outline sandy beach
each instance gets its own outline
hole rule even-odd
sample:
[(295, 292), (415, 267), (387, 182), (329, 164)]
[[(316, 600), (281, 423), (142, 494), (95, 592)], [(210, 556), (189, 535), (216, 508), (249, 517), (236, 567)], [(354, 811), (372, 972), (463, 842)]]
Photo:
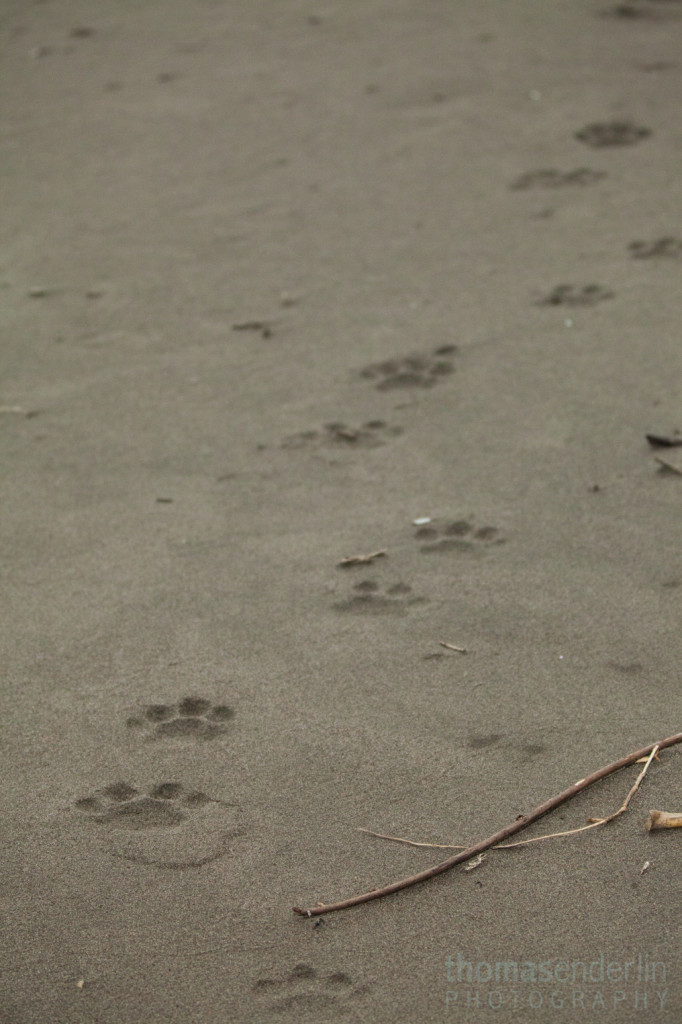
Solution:
[[(682, 586), (682, 178), (682, 4), (676, 0), (137, 0), (5, 0), (3, 7), (3, 181), (1, 447), (3, 865), (0, 1024), (215, 1024), (281, 1021), (669, 1024), (682, 1020), (681, 831), (646, 831), (649, 808), (682, 812), (682, 745), (663, 750), (620, 819), (578, 835), (487, 853), (481, 864), (345, 911), (307, 918), (291, 912), (375, 889), (440, 862), (449, 852), (384, 840), (359, 829), (435, 844), (474, 844), (606, 763), (679, 731)], [(518, 839), (576, 828), (619, 807), (642, 766), (631, 766), (577, 796)]]

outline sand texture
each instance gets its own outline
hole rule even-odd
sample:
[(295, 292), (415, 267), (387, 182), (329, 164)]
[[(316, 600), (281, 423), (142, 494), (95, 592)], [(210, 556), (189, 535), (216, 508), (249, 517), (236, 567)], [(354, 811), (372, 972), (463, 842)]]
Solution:
[[(677, 1024), (682, 1018), (680, 830), (645, 831), (648, 808), (682, 812), (682, 745), (660, 753), (625, 816), (585, 834), (488, 854), (482, 864), (345, 912), (307, 920), (291, 910), (372, 890), (441, 861), (446, 853), (372, 838), (358, 828), (439, 844), (474, 843), (597, 768), (681, 729), (682, 579), (682, 265), (682, 1), (665, 0), (8, 0), (3, 3), (0, 483), (3, 840), (0, 1024), (195, 1024), (320, 1022)], [(617, 809), (639, 770), (633, 767), (580, 794), (527, 835), (572, 828)], [(654, 449), (647, 433), (672, 442)]]

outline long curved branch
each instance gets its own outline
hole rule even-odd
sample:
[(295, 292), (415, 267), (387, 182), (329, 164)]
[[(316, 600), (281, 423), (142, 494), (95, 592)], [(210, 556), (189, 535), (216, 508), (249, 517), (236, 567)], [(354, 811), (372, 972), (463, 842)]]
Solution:
[(451, 869), (455, 866), (472, 858), (514, 835), (590, 786), (616, 771), (628, 766), (649, 755), (656, 747), (663, 749), (682, 742), (682, 732), (655, 743), (650, 744), (606, 766), (578, 781), (556, 796), (544, 802), (528, 814), (519, 816), (514, 822), (487, 838), (430, 868), (381, 888), (332, 904), (318, 904), (309, 908), (296, 907), (292, 908), (295, 913), (303, 916), (310, 917), (341, 910), (385, 896), (428, 880)]

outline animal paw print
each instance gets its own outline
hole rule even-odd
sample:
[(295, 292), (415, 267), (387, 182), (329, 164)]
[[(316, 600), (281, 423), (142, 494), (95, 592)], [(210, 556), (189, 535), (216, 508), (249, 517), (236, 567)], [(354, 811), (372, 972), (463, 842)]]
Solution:
[(574, 134), (576, 139), (593, 148), (597, 148), (627, 146), (636, 144), (651, 136), (651, 130), (629, 121), (614, 121), (602, 123), (591, 123)]
[(585, 307), (592, 306), (614, 297), (614, 293), (596, 284), (592, 284), (581, 287), (568, 284), (562, 284), (557, 286), (543, 299), (535, 304), (542, 306), (554, 306)]
[(423, 553), (462, 552), (473, 553), (490, 545), (504, 543), (504, 538), (500, 537), (498, 528), (491, 526), (476, 527), (472, 522), (466, 519), (459, 519), (446, 524), (440, 527), (433, 523), (426, 526), (420, 526), (415, 533), (415, 538), (423, 542), (418, 550)]
[(201, 697), (191, 696), (186, 697), (176, 704), (151, 704), (144, 707), (142, 714), (129, 717), (126, 724), (129, 729), (137, 731), (152, 739), (185, 738), (200, 740), (212, 740), (226, 733), (226, 724), (234, 717), (234, 710), (227, 704), (214, 705), (208, 700)]
[(405, 615), (408, 607), (415, 604), (423, 603), (426, 599), (412, 595), (412, 589), (409, 585), (402, 582), (395, 583), (384, 588), (374, 579), (367, 578), (360, 581), (353, 586), (351, 595), (344, 600), (336, 603), (334, 607), (337, 611), (361, 614), (392, 614)]
[(563, 172), (551, 169), (543, 169), (527, 172), (511, 183), (510, 188), (514, 190), (526, 190), (532, 188), (553, 188), (590, 185), (606, 177), (606, 172), (593, 170), (581, 167), (569, 172)]
[(127, 782), (117, 782), (76, 800), (73, 809), (80, 823), (101, 830), (111, 854), (134, 862), (169, 868), (198, 867), (228, 853), (226, 841), (236, 835), (234, 805), (217, 800), (198, 790), (188, 790), (178, 782), (162, 782), (143, 793)]
[(671, 236), (667, 236), (651, 242), (635, 241), (629, 244), (628, 248), (633, 258), (640, 259), (669, 259), (678, 260), (682, 259), (682, 240)]
[(603, 17), (628, 20), (646, 19), (656, 20), (656, 13), (644, 8), (638, 7), (630, 3), (619, 3), (601, 12)]
[(292, 435), (282, 443), (282, 448), (295, 449), (312, 446), (329, 445), (337, 447), (356, 448), (373, 448), (384, 444), (393, 437), (399, 436), (403, 431), (401, 427), (389, 426), (384, 420), (377, 419), (366, 422), (361, 427), (350, 427), (342, 422), (327, 423), (321, 431), (315, 430), (307, 431)]
[(361, 377), (375, 382), (376, 389), (382, 391), (413, 388), (431, 388), (455, 371), (451, 357), (458, 350), (456, 345), (446, 345), (438, 348), (430, 355), (412, 355), (388, 360), (365, 367), (360, 373)]
[(199, 807), (210, 801), (206, 794), (196, 791), (185, 793), (181, 784), (168, 782), (157, 785), (145, 795), (126, 782), (119, 782), (106, 787), (97, 793), (77, 800), (74, 806), (92, 822), (101, 825), (113, 825), (118, 828), (133, 829), (168, 828), (176, 826), (186, 819), (182, 807)]
[(262, 978), (257, 980), (252, 990), (258, 999), (268, 999), (267, 1007), (270, 1012), (279, 1014), (288, 1012), (313, 1016), (315, 1020), (329, 1019), (329, 1014), (340, 1015), (352, 1012), (353, 1006), (361, 1001), (370, 991), (370, 985), (356, 985), (347, 973), (340, 971), (320, 975), (314, 967), (301, 962), (286, 976), (278, 979)]

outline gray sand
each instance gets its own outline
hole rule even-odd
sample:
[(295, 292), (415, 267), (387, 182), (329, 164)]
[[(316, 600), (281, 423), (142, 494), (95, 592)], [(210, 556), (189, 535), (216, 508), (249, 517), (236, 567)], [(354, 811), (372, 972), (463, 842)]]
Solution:
[[(681, 811), (682, 748), (661, 754), (625, 816), (607, 828), (489, 856), (481, 865), (314, 923), (290, 908), (345, 898), (428, 867), (446, 854), (370, 838), (359, 827), (435, 843), (468, 843), (484, 837), (599, 766), (680, 729), (681, 477), (658, 467), (644, 434), (681, 431), (681, 3), (547, 0), (237, 0), (5, 1), (2, 447), (4, 835), (1, 1024), (222, 1024), (234, 1021), (678, 1022), (682, 1017), (679, 872), (682, 834), (644, 831), (648, 807)], [(630, 768), (566, 805), (529, 835), (574, 827), (617, 808), (637, 772)], [(385, 550), (372, 564), (338, 569), (341, 558)], [(524, 975), (494, 978), (498, 962), (514, 961)], [(682, 467), (682, 448), (662, 453)]]

